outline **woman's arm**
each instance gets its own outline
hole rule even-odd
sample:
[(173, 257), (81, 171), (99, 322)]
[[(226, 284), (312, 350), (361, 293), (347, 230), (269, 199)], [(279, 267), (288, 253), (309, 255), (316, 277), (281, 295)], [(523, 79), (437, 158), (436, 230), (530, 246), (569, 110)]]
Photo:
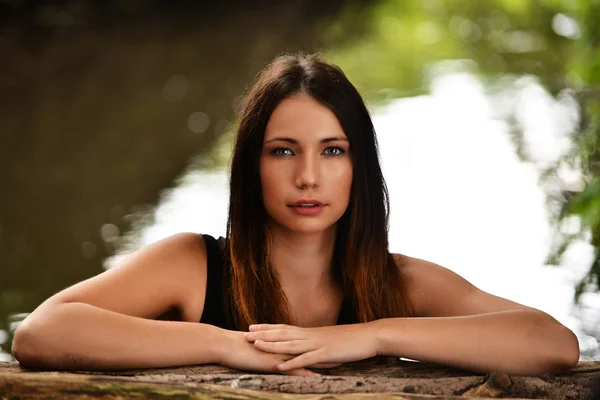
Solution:
[(126, 315), (82, 303), (66, 303), (50, 306), (34, 318), (24, 321), (15, 336), (13, 351), (18, 361), (25, 366), (58, 369), (112, 370), (117, 369), (159, 367), (211, 363), (218, 362), (225, 331), (214, 326), (190, 322), (168, 321), (159, 321)]
[[(139, 250), (122, 262), (119, 266), (64, 290), (47, 300), (25, 319), (15, 332), (13, 351), (17, 360), (25, 366), (58, 369), (71, 369), (97, 370), (158, 367), (216, 363), (239, 369), (264, 372), (278, 372), (276, 366), (291, 356), (262, 352), (246, 341), (242, 332), (231, 331), (200, 323), (204, 305), (206, 286), (206, 250), (201, 235), (186, 233), (172, 236)], [(171, 310), (178, 310), (182, 321), (159, 321), (154, 319)], [(310, 371), (301, 368), (285, 372), (294, 375), (313, 375)]]
[[(73, 369), (125, 368), (173, 365), (214, 361), (214, 328), (190, 322), (199, 322), (203, 310), (206, 282), (206, 252), (202, 236), (191, 233), (183, 233), (161, 240), (135, 252), (116, 267), (61, 291), (44, 302), (25, 319), (16, 330), (13, 345), (13, 352), (18, 361), (27, 366)], [(155, 321), (153, 319), (172, 309), (179, 310), (183, 322)]]
[(398, 258), (399, 265), (405, 278), (415, 316), (406, 318), (388, 318), (366, 323), (316, 328), (301, 328), (292, 326), (263, 324), (250, 327), (251, 333), (246, 333), (246, 339), (261, 350), (276, 353), (298, 354), (296, 358), (281, 364), (279, 368), (283, 371), (317, 363), (350, 362), (378, 355), (390, 355), (454, 366), (479, 372), (500, 371), (517, 375), (539, 375), (571, 367), (577, 363), (579, 356), (578, 340), (572, 332), (545, 313), (481, 291), (450, 270), (422, 260), (408, 258), (404, 260)]
[(577, 338), (572, 332), (546, 313), (490, 294), (480, 290), (452, 271), (430, 262), (403, 256), (395, 256), (408, 283), (409, 294), (416, 318), (399, 318), (376, 321), (377, 350), (382, 354), (397, 355), (408, 358), (446, 364), (482, 372), (498, 370), (514, 374), (533, 375), (560, 370), (575, 365), (579, 358), (579, 348)]
[(516, 375), (537, 375), (554, 372), (574, 366), (579, 359), (579, 351), (576, 337), (566, 328), (547, 315), (538, 311), (528, 310), (513, 310), (501, 312), (461, 317), (398, 318), (377, 320), (373, 324), (371, 333), (376, 339), (377, 354), (399, 356), (411, 359), (448, 365), (479, 372), (500, 371)]

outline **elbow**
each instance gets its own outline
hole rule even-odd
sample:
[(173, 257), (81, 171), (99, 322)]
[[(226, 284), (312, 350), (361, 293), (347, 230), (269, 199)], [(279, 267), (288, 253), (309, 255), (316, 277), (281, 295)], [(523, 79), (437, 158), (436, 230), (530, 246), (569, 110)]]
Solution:
[(564, 370), (572, 368), (576, 366), (579, 361), (580, 355), (580, 351), (579, 344), (578, 340), (576, 336), (572, 331), (565, 327), (563, 327), (565, 332), (564, 333), (564, 337), (561, 342), (562, 343), (559, 347), (560, 349), (558, 357), (557, 368), (560, 370)]
[(551, 346), (554, 350), (547, 355), (546, 365), (548, 370), (544, 372), (553, 373), (560, 372), (575, 367), (579, 361), (580, 353), (579, 343), (575, 334), (569, 329), (561, 325), (557, 331)]
[(35, 348), (34, 341), (34, 334), (29, 326), (28, 322), (23, 321), (17, 328), (14, 334), (12, 346), (12, 352), (15, 359), (22, 365), (28, 367), (35, 367), (39, 366), (39, 360), (36, 356), (38, 353)]
[(15, 359), (24, 367), (37, 368), (55, 368), (60, 366), (57, 363), (60, 358), (58, 354), (53, 354), (50, 350), (56, 346), (50, 346), (44, 335), (46, 334), (43, 329), (39, 321), (28, 317), (18, 326), (14, 334), (12, 345), (12, 352)]
[[(553, 374), (567, 370), (577, 365), (580, 355), (579, 343), (575, 334), (569, 329), (557, 321), (552, 317), (544, 313), (536, 312), (535, 323), (529, 326), (532, 330), (527, 333), (528, 338), (526, 342), (528, 347), (532, 350), (529, 354), (530, 367), (525, 370), (517, 374), (519, 375), (537, 376), (545, 374)], [(532, 344), (531, 338), (535, 338)]]

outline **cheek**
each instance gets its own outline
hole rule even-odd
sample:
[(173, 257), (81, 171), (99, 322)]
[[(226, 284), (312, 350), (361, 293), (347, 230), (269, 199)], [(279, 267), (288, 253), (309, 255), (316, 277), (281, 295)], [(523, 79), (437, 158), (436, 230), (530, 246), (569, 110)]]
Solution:
[(281, 170), (272, 165), (268, 162), (262, 161), (260, 164), (260, 174), (262, 190), (263, 198), (266, 204), (271, 199), (278, 196), (278, 191), (281, 187)]
[(353, 170), (351, 162), (348, 162), (340, 165), (333, 171), (331, 183), (335, 189), (337, 196), (349, 199), (353, 176)]

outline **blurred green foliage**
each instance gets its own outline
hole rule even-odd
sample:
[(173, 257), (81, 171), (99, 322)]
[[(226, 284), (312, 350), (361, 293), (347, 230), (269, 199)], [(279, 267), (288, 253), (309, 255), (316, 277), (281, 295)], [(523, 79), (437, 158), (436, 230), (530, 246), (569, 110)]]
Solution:
[(557, 244), (551, 257), (559, 258), (574, 239), (579, 238), (584, 231), (591, 232), (590, 241), (594, 248), (594, 259), (589, 271), (576, 287), (576, 299), (586, 290), (600, 290), (600, 154), (597, 146), (600, 135), (600, 0), (580, 0), (576, 2), (575, 15), (581, 26), (581, 38), (576, 41), (568, 66), (568, 71), (580, 79), (576, 93), (581, 113), (580, 129), (574, 134), (572, 151), (560, 161), (580, 167), (584, 178), (584, 189), (580, 192), (566, 196), (557, 219), (562, 220), (572, 215), (578, 216), (582, 223), (578, 233), (563, 236)]
[[(580, 13), (586, 13), (592, 6), (569, 5), (565, 2), (552, 0), (525, 1), (497, 0), (478, 2), (470, 0), (384, 0), (371, 8), (358, 11), (348, 8), (335, 24), (324, 28), (332, 43), (344, 43), (331, 47), (328, 58), (342, 66), (352, 80), (370, 99), (377, 100), (424, 91), (433, 66), (441, 60), (470, 60), (477, 64), (476, 72), (487, 78), (511, 75), (535, 75), (551, 93), (557, 93), (566, 87), (565, 77), (575, 70), (573, 59), (577, 45), (584, 40), (579, 32), (562, 32), (572, 37), (557, 34), (552, 25), (559, 25), (564, 30), (569, 30), (568, 24)], [(349, 32), (357, 32), (354, 40), (342, 40)]]
[[(328, 59), (340, 65), (371, 103), (379, 103), (399, 97), (416, 95), (427, 92), (429, 82), (444, 66), (443, 60), (454, 60), (448, 67), (476, 74), (492, 88), (495, 84), (524, 75), (533, 76), (553, 95), (568, 93), (576, 99), (581, 111), (579, 130), (573, 133), (571, 149), (554, 164), (545, 167), (541, 174), (541, 180), (550, 179), (556, 183), (556, 171), (562, 164), (581, 169), (585, 188), (582, 192), (563, 189), (558, 197), (548, 193), (549, 209), (556, 235), (548, 260), (548, 264), (558, 264), (568, 245), (591, 231), (591, 243), (596, 249), (596, 256), (588, 274), (577, 286), (576, 300), (584, 289), (598, 290), (600, 274), (600, 158), (596, 145), (600, 132), (600, 0), (563, 1), (559, 0), (493, 0), (482, 2), (466, 0), (383, 0), (368, 9), (357, 10), (350, 7), (334, 24), (324, 27), (328, 39), (335, 44), (325, 55)], [(564, 220), (575, 215), (582, 220), (577, 233), (562, 234), (560, 227)], [(525, 153), (519, 151), (523, 146), (523, 132), (514, 126), (513, 139), (518, 153), (527, 162)]]

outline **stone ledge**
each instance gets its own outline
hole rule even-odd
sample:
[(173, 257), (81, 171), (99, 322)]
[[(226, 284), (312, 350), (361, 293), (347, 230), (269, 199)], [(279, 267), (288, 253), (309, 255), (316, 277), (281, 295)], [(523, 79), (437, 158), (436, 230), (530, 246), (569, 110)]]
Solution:
[(534, 377), (509, 376), (500, 372), (478, 375), (464, 371), (423, 363), (400, 361), (394, 358), (377, 358), (320, 371), (324, 375), (317, 377), (299, 377), (283, 375), (251, 374), (215, 365), (207, 365), (170, 368), (103, 372), (35, 370), (21, 367), (18, 363), (0, 363), (0, 398), (16, 398), (27, 399), (50, 398), (125, 399), (150, 397), (164, 399), (329, 399), (405, 399), (409, 400), (473, 398), (486, 399), (496, 398), (547, 399), (591, 399), (600, 398), (600, 362), (581, 362), (574, 368), (559, 374)]

